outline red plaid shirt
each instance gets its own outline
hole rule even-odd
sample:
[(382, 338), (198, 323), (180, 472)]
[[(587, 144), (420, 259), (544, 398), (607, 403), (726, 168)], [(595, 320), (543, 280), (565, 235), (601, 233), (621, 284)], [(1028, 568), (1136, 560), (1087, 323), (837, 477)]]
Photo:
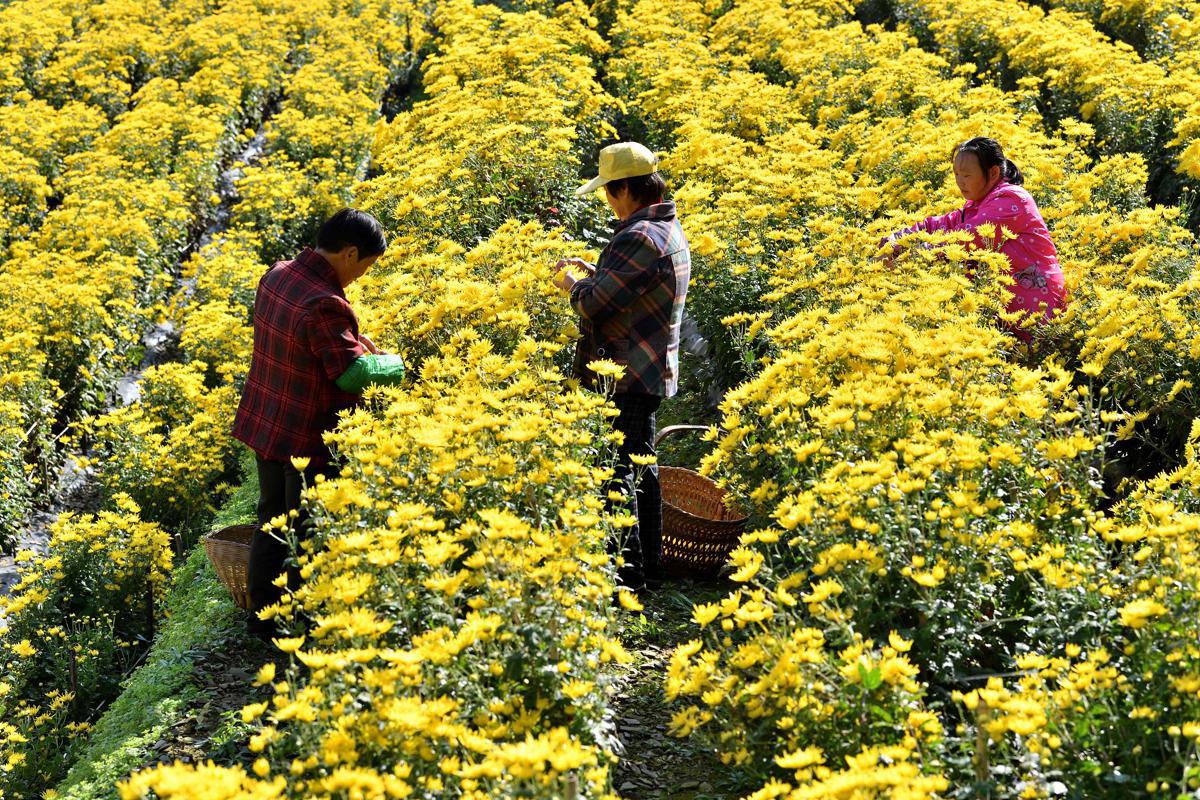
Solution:
[(339, 390), (334, 381), (365, 351), (359, 337), (357, 318), (343, 292), (332, 265), (311, 249), (305, 249), (295, 260), (276, 263), (259, 281), (253, 312), (254, 345), (250, 368), (233, 428), (233, 435), (265, 459), (284, 461), (292, 456), (305, 456), (324, 464), (331, 455), (321, 436), (336, 425), (338, 413), (357, 404), (359, 397)]

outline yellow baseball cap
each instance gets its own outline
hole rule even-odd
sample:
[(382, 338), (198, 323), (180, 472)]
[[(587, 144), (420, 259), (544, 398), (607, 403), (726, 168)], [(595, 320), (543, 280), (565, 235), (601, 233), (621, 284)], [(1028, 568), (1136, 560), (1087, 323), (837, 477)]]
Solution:
[(631, 177), (649, 175), (657, 171), (658, 157), (646, 147), (636, 142), (623, 142), (603, 148), (599, 154), (599, 175), (575, 191), (575, 196), (582, 196), (596, 191), (610, 181)]

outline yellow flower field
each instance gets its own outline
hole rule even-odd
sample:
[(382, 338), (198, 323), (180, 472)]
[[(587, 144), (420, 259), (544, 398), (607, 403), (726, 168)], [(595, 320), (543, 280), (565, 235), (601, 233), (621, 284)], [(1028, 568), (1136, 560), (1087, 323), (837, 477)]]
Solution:
[[(0, 197), (0, 543), (9, 548), (70, 453), (92, 474), (101, 508), (55, 522), (46, 553), (21, 552), (21, 579), (0, 605), (0, 798), (52, 797), (159, 630), (170, 573), (226, 496), (241, 452), (228, 433), (249, 360), (255, 284), (268, 263), (295, 255), (329, 213), (349, 203), (379, 217), (390, 249), (348, 294), (366, 333), (408, 361), (412, 381), (369, 393), (328, 438), (347, 466), (306, 491), (317, 532), (299, 556), (305, 585), (269, 612), (282, 624), (281, 659), (252, 678), (266, 699), (228, 711), (246, 738), (196, 763), (142, 764), (104, 796), (139, 798), (613, 798), (620, 796), (617, 667), (631, 658), (621, 640), (641, 603), (616, 587), (605, 540), (630, 520), (603, 510), (613, 407), (569, 378), (576, 317), (551, 281), (558, 258), (596, 254), (611, 216), (600, 200), (573, 197), (603, 143), (636, 138), (658, 152), (693, 253), (688, 308), (708, 342), (705, 387), (685, 386), (676, 408), (704, 409), (709, 381), (719, 390), (700, 466), (751, 514), (716, 598), (697, 603), (655, 686), (670, 734), (712, 755), (724, 769), (708, 798), (1013, 798), (1190, 797), (1200, 790), (1200, 219), (1200, 5), (1182, 0), (960, 0), (578, 0), (492, 4), (455, 0), (12, 1), (0, 10), (0, 150), (7, 162)], [(1024, 173), (1058, 247), (1070, 304), (1022, 340), (1005, 331), (1008, 261), (952, 234), (912, 236), (890, 265), (875, 258), (881, 236), (958, 205), (949, 148), (975, 135), (995, 136)], [(167, 322), (178, 335), (163, 361), (141, 371), (143, 333)], [(137, 399), (115, 403), (116, 381), (136, 370)]]

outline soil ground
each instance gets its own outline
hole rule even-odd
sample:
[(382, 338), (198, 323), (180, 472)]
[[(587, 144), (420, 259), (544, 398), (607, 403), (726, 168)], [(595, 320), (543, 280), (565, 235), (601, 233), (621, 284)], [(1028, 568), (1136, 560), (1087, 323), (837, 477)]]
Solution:
[(713, 752), (705, 750), (697, 741), (675, 738), (668, 731), (669, 722), (675, 709), (668, 703), (664, 692), (663, 679), (674, 648), (696, 637), (698, 629), (691, 619), (693, 604), (718, 600), (727, 593), (727, 586), (686, 580), (666, 583), (662, 589), (643, 598), (644, 611), (627, 616), (621, 635), (622, 642), (635, 660), (625, 667), (613, 702), (620, 740), (625, 751), (615, 769), (614, 787), (625, 800), (726, 800), (740, 795), (724, 778), (729, 772)]

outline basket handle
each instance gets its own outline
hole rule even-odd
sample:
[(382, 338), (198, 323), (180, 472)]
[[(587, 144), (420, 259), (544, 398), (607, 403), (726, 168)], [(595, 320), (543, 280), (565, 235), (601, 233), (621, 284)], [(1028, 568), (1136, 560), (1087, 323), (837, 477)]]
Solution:
[(667, 427), (658, 432), (654, 440), (655, 449), (666, 436), (685, 431), (708, 431), (711, 426), (696, 425), (690, 424), (680, 424)]

